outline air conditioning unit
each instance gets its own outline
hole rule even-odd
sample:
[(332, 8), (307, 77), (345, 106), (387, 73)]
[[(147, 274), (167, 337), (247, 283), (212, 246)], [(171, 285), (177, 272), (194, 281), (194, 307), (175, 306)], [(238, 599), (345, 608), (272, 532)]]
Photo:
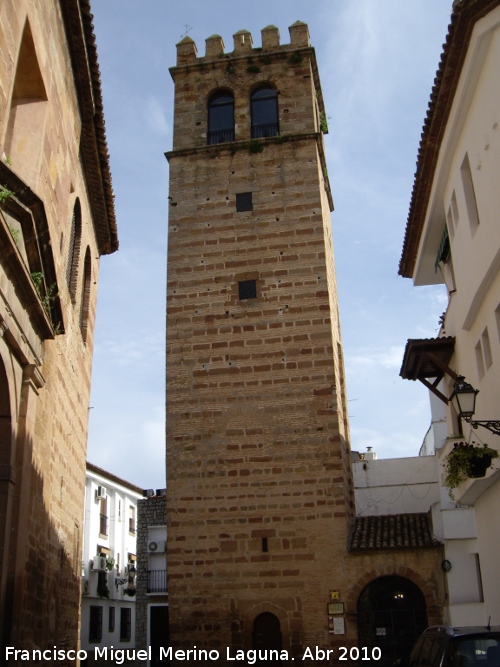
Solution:
[(91, 571), (99, 571), (99, 558), (97, 557), (90, 561), (90, 567)]
[(87, 578), (83, 578), (82, 581), (82, 595), (88, 595), (90, 591), (90, 583), (88, 579)]
[(100, 556), (96, 559), (98, 562), (98, 569), (100, 572), (105, 571), (106, 571), (106, 557), (102, 556)]
[(164, 553), (165, 551), (166, 545), (166, 541), (162, 541), (154, 540), (155, 541), (150, 541), (148, 544), (148, 552), (151, 553)]
[(97, 488), (96, 495), (96, 500), (105, 499), (107, 498), (107, 492), (105, 487), (101, 485), (100, 484)]

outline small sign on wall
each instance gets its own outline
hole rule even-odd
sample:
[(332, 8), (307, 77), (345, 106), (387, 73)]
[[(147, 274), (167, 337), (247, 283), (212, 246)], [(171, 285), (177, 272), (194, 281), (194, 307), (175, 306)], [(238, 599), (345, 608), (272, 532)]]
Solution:
[(344, 603), (342, 602), (331, 602), (327, 604), (328, 610), (328, 614), (331, 615), (343, 614), (344, 612)]
[(345, 634), (345, 625), (343, 617), (329, 617), (329, 634), (336, 634), (341, 635)]

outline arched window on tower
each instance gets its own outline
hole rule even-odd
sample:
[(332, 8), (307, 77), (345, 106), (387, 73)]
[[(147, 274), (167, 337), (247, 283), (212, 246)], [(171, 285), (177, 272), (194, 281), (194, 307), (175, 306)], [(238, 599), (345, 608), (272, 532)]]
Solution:
[(80, 249), (82, 229), (81, 206), (78, 197), (74, 206), (71, 227), (66, 277), (72, 303), (76, 304), (76, 295), (78, 279), (78, 269)]
[(218, 91), (210, 98), (208, 106), (208, 125), (207, 144), (217, 144), (225, 142), (234, 141), (235, 136), (234, 129), (234, 96), (229, 91)]
[(83, 284), (82, 289), (82, 295), (80, 317), (80, 326), (82, 337), (84, 342), (87, 342), (87, 338), (89, 315), (90, 301), (91, 279), (91, 256), (90, 249), (87, 245), (84, 262)]
[(252, 93), (251, 98), (251, 134), (252, 138), (274, 137), (279, 134), (278, 107), (278, 96), (276, 91), (269, 86), (259, 88)]

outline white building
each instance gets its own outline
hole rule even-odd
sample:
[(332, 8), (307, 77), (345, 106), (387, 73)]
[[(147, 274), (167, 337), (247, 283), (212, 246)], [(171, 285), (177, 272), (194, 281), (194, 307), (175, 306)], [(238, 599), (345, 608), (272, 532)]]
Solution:
[(94, 647), (135, 648), (135, 601), (137, 501), (144, 496), (141, 489), (92, 464), (87, 462), (85, 500), (81, 626), (81, 648), (89, 653), (89, 658), (94, 657)]
[[(500, 451), (500, 437), (480, 425), (476, 430), (459, 418), (449, 400), (454, 389), (457, 376), (462, 376), (479, 391), (473, 420), (500, 420), (500, 227), (499, 222), (500, 200), (500, 36), (500, 0), (455, 0), (449, 32), (434, 86), (421, 140), (413, 194), (400, 267), (400, 274), (413, 280), (416, 286), (442, 283), (447, 289), (448, 303), (437, 339), (408, 341), (401, 374), (404, 378), (422, 381), (441, 401), (440, 407), (447, 424), (446, 437), (433, 438), (440, 461), (441, 483), (444, 477), (445, 457), (457, 440), (482, 442)], [(500, 472), (498, 459), (483, 478), (465, 480), (454, 490), (455, 505), (443, 488), (440, 506), (433, 511), (434, 531), (440, 534), (445, 544), (449, 601), (446, 621), (456, 625), (484, 625), (490, 616), (492, 624), (500, 622), (500, 579), (498, 575), (498, 555), (500, 551)], [(433, 424), (441, 423), (438, 404), (433, 400)], [(429, 454), (433, 444), (427, 441), (423, 450)]]

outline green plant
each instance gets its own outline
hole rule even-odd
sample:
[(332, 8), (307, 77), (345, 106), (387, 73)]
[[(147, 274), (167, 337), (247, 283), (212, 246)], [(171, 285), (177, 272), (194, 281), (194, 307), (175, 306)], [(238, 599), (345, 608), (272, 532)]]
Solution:
[(328, 133), (328, 126), (326, 114), (323, 112), (321, 113), (320, 114), (320, 128), (322, 133)]
[(43, 273), (39, 272), (32, 272), (31, 275), (32, 280), (35, 286), (36, 291), (41, 302), (44, 310), (47, 315), (50, 319), (50, 310), (51, 302), (55, 295), (56, 282), (49, 286), (47, 286), (43, 292), (42, 288), (44, 281), (44, 277)]
[(12, 166), (12, 162), (10, 156), (8, 155), (4, 155), (3, 160), (4, 163), (10, 166)]
[(16, 245), (19, 245), (19, 238), (20, 230), (17, 228), (11, 225), (9, 225), (9, 229)]
[(6, 186), (0, 186), (0, 203), (2, 203), (6, 202), (9, 198), (15, 194), (14, 192), (9, 190)]
[(259, 153), (263, 151), (263, 144), (259, 141), (256, 139), (252, 139), (247, 143), (250, 154), (254, 154)]
[(302, 55), (299, 51), (295, 51), (294, 54), (292, 54), (288, 60), (289, 64), (293, 65), (297, 65), (302, 63), (303, 59)]
[(106, 559), (106, 568), (108, 571), (112, 571), (115, 564), (115, 559), (109, 556)]
[(108, 587), (107, 580), (107, 572), (98, 572), (97, 594), (102, 598), (109, 599), (110, 592)]
[(132, 588), (127, 588), (123, 589), (123, 594), (128, 596), (133, 597), (136, 595), (136, 590)]
[(249, 65), (246, 69), (247, 72), (250, 73), (258, 73), (261, 71), (259, 66), (253, 65)]
[[(490, 467), (492, 460), (497, 458), (499, 454), (497, 450), (491, 448), (486, 444), (482, 446), (461, 442), (457, 442), (449, 453), (445, 456), (446, 466), (446, 473), (445, 484), (452, 489), (458, 486), (460, 483), (473, 476), (474, 463), (479, 460), (484, 459), (483, 463), (486, 468)], [(451, 490), (449, 495), (453, 498)]]

